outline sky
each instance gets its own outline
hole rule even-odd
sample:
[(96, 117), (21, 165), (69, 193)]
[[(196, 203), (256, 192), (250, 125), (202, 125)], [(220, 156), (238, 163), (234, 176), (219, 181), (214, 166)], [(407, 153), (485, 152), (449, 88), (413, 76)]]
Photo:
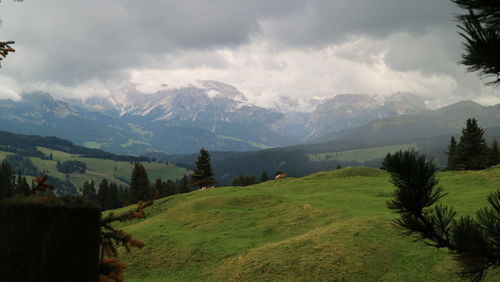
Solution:
[(360, 93), (385, 96), (400, 91), (410, 92), (423, 96), (437, 104), (445, 104), (464, 99), (473, 99), (484, 104), (500, 103), (500, 90), (486, 86), (475, 73), (467, 73), (465, 67), (459, 64), (463, 46), (457, 31), (455, 15), (462, 12), (449, 0), (178, 0), (105, 0), (27, 0), (23, 2), (1, 1), (0, 6), (0, 40), (15, 40), (16, 53), (9, 54), (0, 67), (0, 97), (16, 98), (24, 91), (46, 91), (56, 95), (82, 98), (112, 93), (131, 83), (147, 94), (157, 91), (165, 84), (169, 87), (180, 87), (199, 79), (216, 80), (236, 86), (253, 102), (264, 106), (280, 96), (296, 98), (329, 97), (339, 94)]

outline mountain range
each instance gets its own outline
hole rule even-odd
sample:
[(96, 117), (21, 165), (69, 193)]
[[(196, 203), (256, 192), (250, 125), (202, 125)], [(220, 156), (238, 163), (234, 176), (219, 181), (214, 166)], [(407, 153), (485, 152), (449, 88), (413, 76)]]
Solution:
[(364, 94), (342, 94), (329, 98), (301, 100), (284, 97), (279, 97), (273, 104), (263, 107), (250, 103), (245, 95), (233, 86), (218, 81), (197, 81), (187, 86), (178, 88), (167, 88), (152, 94), (141, 93), (135, 86), (131, 85), (104, 97), (94, 97), (83, 100), (65, 98), (47, 93), (24, 93), (20, 101), (0, 100), (0, 129), (18, 133), (60, 137), (90, 148), (97, 148), (116, 153), (139, 155), (146, 152), (183, 153), (193, 153), (203, 147), (208, 150), (217, 151), (246, 151), (293, 145), (305, 142), (322, 141), (378, 119), (419, 112), (426, 109), (424, 99), (410, 93), (396, 93), (386, 98)]
[[(475, 118), (479, 121), (479, 125), (484, 128), (486, 140), (490, 144), (493, 139), (500, 140), (500, 105), (492, 106), (483, 106), (471, 101), (462, 101), (437, 110), (423, 110), (417, 113), (388, 118), (380, 119), (340, 134), (330, 141), (275, 148), (251, 152), (212, 152), (213, 167), (220, 183), (226, 184), (233, 178), (242, 175), (253, 175), (258, 177), (264, 171), (271, 175), (278, 170), (285, 171), (289, 176), (299, 177), (318, 171), (334, 169), (339, 167), (363, 165), (373, 167), (379, 167), (382, 159), (387, 153), (410, 148), (414, 148), (436, 159), (438, 166), (445, 167), (447, 158), (445, 152), (452, 136), (458, 140), (467, 118)], [(146, 155), (181, 164), (192, 164), (196, 158), (196, 154), (186, 155), (169, 155), (158, 153), (150, 153)]]

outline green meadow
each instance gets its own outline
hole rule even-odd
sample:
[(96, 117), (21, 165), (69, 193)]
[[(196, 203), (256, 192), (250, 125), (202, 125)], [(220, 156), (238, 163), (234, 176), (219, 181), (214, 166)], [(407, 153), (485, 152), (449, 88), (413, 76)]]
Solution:
[[(254, 186), (217, 188), (177, 195), (157, 200), (154, 205), (146, 209), (146, 218), (121, 224), (121, 228), (146, 244), (143, 248), (122, 254), (122, 259), (130, 265), (125, 274), (128, 281), (377, 281), (464, 281), (456, 274), (459, 268), (447, 251), (430, 247), (409, 237), (404, 237), (391, 223), (396, 215), (386, 208), (386, 201), (390, 199), (393, 189), (385, 172), (361, 166), (317, 173), (298, 179), (291, 178), (266, 182)], [(445, 172), (439, 174), (440, 182), (449, 194), (442, 201), (455, 207), (460, 215), (472, 215), (479, 209), (487, 205), (486, 198), (490, 192), (500, 188), (500, 166), (477, 172)], [(500, 270), (488, 273), (486, 281), (500, 281)]]
[[(76, 154), (72, 154), (40, 147), (36, 148), (47, 155), (52, 155), (53, 160), (45, 160), (35, 157), (30, 157), (30, 159), (37, 168), (41, 171), (46, 171), (48, 175), (63, 180), (69, 179), (74, 184), (76, 188), (82, 188), (84, 181), (93, 180), (96, 184), (100, 183), (104, 178), (116, 183), (127, 185), (122, 179), (129, 181), (134, 164), (130, 162), (91, 158), (84, 158)], [(143, 164), (148, 174), (150, 180), (153, 181), (158, 178), (165, 180), (170, 179), (172, 180), (179, 179), (186, 173), (186, 169), (174, 165), (155, 162), (144, 162)], [(72, 173), (67, 175), (57, 170), (57, 161), (63, 162), (71, 160), (77, 160), (85, 163), (87, 167), (86, 173)], [(0, 160), (4, 159), (6, 155), (13, 153), (0, 152)]]
[(401, 150), (406, 150), (410, 148), (418, 149), (417, 144), (402, 144), (398, 145), (386, 146), (362, 149), (343, 151), (326, 153), (310, 154), (306, 154), (306, 155), (310, 161), (330, 161), (334, 160), (341, 161), (356, 161), (362, 163), (372, 160), (379, 159), (383, 158), (389, 152), (395, 152)]

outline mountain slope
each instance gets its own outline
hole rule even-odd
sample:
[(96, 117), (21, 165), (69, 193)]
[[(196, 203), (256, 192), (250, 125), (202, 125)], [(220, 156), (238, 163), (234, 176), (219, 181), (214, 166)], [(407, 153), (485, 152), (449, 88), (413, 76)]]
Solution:
[[(359, 127), (332, 141), (263, 150), (252, 152), (211, 152), (213, 164), (217, 179), (220, 184), (229, 184), (232, 178), (242, 175), (253, 175), (257, 177), (264, 171), (271, 175), (278, 170), (284, 171), (291, 176), (298, 177), (311, 173), (336, 168), (338, 164), (343, 167), (348, 166), (364, 165), (374, 167), (379, 167), (381, 160), (387, 153), (411, 147), (437, 158), (437, 164), (443, 168), (446, 164), (446, 150), (451, 136), (458, 138), (467, 118), (472, 117), (478, 118), (480, 126), (485, 127), (485, 135), (488, 142), (495, 138), (500, 141), (500, 105), (487, 107), (469, 101), (465, 101), (437, 110), (430, 110), (416, 114), (378, 120), (367, 125)], [(192, 164), (197, 156), (193, 155), (164, 155), (151, 153), (146, 155), (170, 161), (175, 163)]]
[[(17, 165), (10, 163), (16, 173), (20, 172), (27, 177), (30, 183), (31, 178), (46, 174), (50, 177), (49, 182), (55, 186), (56, 193), (60, 195), (75, 194), (85, 181), (93, 181), (98, 184), (104, 179), (119, 184), (127, 185), (135, 162), (143, 162), (151, 181), (161, 178), (165, 180), (169, 179), (173, 180), (180, 179), (186, 173), (186, 169), (170, 164), (149, 161), (148, 158), (117, 155), (99, 150), (76, 146), (69, 141), (53, 137), (30, 136), (0, 131), (0, 162), (10, 155), (15, 155), (24, 162), (32, 163), (35, 169), (24, 170), (25, 165)], [(63, 163), (66, 161), (79, 161), (86, 165), (84, 172), (63, 173), (57, 169), (57, 162)]]
[(358, 128), (343, 136), (335, 139), (339, 141), (369, 140), (374, 143), (387, 142), (404, 142), (417, 139), (447, 134), (456, 134), (465, 125), (465, 121), (469, 118), (475, 118), (479, 121), (479, 125), (484, 128), (495, 127), (500, 125), (500, 105), (492, 106), (482, 106), (471, 101), (463, 101), (438, 110), (426, 111), (419, 114), (409, 115), (379, 120)]
[[(395, 216), (385, 205), (393, 189), (385, 172), (366, 168), (352, 168), (314, 174), (300, 179), (290, 179), (266, 182), (255, 186), (219, 188), (179, 195), (157, 200), (153, 206), (146, 209), (146, 219), (123, 224), (123, 229), (145, 243), (145, 248), (123, 255), (129, 266), (124, 276), (130, 281), (333, 281), (463, 281), (457, 276), (458, 266), (444, 250), (437, 250), (403, 236), (390, 223)], [(459, 215), (474, 214), (478, 209), (487, 205), (486, 198), (490, 191), (496, 190), (499, 185), (500, 167), (486, 171), (442, 173), (438, 175), (448, 194), (442, 201), (455, 207)], [(488, 274), (486, 282), (500, 279), (499, 270)]]

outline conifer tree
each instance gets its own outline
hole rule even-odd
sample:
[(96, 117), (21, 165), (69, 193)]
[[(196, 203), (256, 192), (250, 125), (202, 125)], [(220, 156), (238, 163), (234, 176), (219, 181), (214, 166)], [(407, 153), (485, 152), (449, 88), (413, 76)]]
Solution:
[(7, 162), (3, 161), (1, 164), (0, 169), (0, 200), (3, 199), (13, 196), (15, 187), (15, 176), (10, 166)]
[(178, 187), (177, 188), (174, 182), (174, 189), (175, 189), (177, 193), (186, 193), (191, 192), (190, 186), (190, 182), (188, 177), (185, 173), (184, 175), (180, 182), (180, 186)]
[(107, 201), (108, 207), (110, 209), (115, 209), (123, 206), (122, 205), (120, 202), (119, 195), (119, 190), (117, 185), (113, 182), (112, 181), (109, 185)]
[(382, 165), (391, 175), (391, 182), (396, 188), (393, 199), (387, 202), (388, 208), (398, 213), (400, 217), (394, 221), (395, 225), (403, 230), (406, 236), (415, 235), (417, 240), (424, 240), (427, 245), (439, 248), (447, 248), (454, 256), (461, 266), (460, 274), (475, 281), (481, 281), (489, 269), (500, 267), (500, 230), (499, 226), (500, 210), (500, 191), (492, 192), (487, 199), (492, 207), (480, 209), (475, 218), (468, 216), (457, 218), (454, 208), (437, 203), (446, 194), (436, 178), (437, 167), (433, 161), (415, 151), (400, 151), (393, 154), (387, 154)]
[(210, 156), (208, 152), (202, 148), (198, 157), (197, 161), (195, 162), (196, 168), (193, 173), (191, 177), (191, 186), (197, 186), (200, 188), (204, 186), (212, 186), (215, 182), (214, 175), (212, 171), (211, 165), (211, 161)]
[(145, 169), (141, 163), (135, 163), (130, 182), (130, 199), (132, 203), (136, 203), (140, 201), (147, 201), (152, 200), (153, 196), (149, 182), (147, 173)]
[(26, 195), (29, 193), (30, 189), (29, 185), (28, 185), (26, 177), (19, 174), (16, 181), (15, 189), (14, 193), (18, 195)]
[(496, 165), (500, 163), (500, 148), (498, 147), (498, 143), (496, 139), (494, 139), (492, 145), (490, 149), (489, 165), (492, 166)]
[(481, 76), (494, 78), (488, 84), (500, 86), (500, 58), (497, 51), (500, 50), (500, 5), (498, 0), (451, 0), (469, 13), (458, 15), (460, 34), (466, 41), (464, 45), (465, 47), (465, 52), (462, 57), (462, 64), (466, 65), (469, 71), (479, 71)]
[(97, 193), (98, 200), (101, 208), (101, 210), (105, 210), (110, 209), (109, 202), (109, 186), (108, 181), (107, 179), (103, 179), (99, 185), (99, 189)]
[(460, 139), (460, 142), (457, 147), (456, 162), (457, 169), (474, 170), (485, 169), (488, 165), (488, 147), (484, 137), (484, 131), (478, 124), (477, 120), (473, 118), (469, 118), (466, 123), (466, 127), (462, 129), (462, 135)]
[(270, 179), (267, 173), (265, 172), (266, 171), (262, 172), (260, 179), (260, 182), (264, 182), (269, 180)]
[(85, 181), (83, 185), (82, 192), (82, 197), (87, 200), (94, 203), (98, 202), (97, 195), (95, 188), (95, 186), (94, 181)]
[(453, 135), (450, 140), (450, 145), (448, 146), (448, 150), (449, 151), (445, 152), (448, 156), (447, 165), (447, 169), (450, 170), (456, 170), (456, 160), (457, 148), (457, 144), (455, 139)]

